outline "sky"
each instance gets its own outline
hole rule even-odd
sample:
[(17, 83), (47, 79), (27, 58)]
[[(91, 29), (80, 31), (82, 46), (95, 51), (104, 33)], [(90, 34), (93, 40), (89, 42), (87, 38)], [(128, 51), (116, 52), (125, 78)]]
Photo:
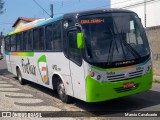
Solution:
[(40, 4), (47, 13), (44, 12), (34, 1), (34, 0), (2, 0), (5, 2), (4, 9), (5, 12), (4, 13), (0, 15), (0, 32), (3, 32), (3, 34), (7, 34), (7, 33), (12, 31), (13, 30), (12, 26), (17, 19), (18, 17), (37, 18), (47, 18), (51, 17), (46, 13), (50, 14), (50, 4), (53, 4), (54, 12), (54, 16), (57, 16), (61, 14), (72, 12), (85, 10), (92, 9), (106, 8), (110, 7), (110, 0), (35, 0), (38, 4)]

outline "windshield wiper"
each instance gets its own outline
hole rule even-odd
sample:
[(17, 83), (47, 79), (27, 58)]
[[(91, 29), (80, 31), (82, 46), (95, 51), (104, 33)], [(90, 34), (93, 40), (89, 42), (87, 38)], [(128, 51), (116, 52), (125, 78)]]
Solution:
[(141, 57), (141, 55), (133, 48), (131, 48), (133, 47), (126, 42), (126, 41), (121, 39), (121, 40), (128, 49), (129, 51), (130, 49), (130, 51), (134, 57), (142, 58)]
[(117, 51), (119, 54), (119, 52), (118, 48), (117, 43), (112, 30), (110, 28), (111, 34), (112, 32), (113, 39), (111, 43), (111, 46), (109, 50), (108, 61), (108, 65), (111, 64), (113, 57), (114, 48), (115, 46)]
[(122, 38), (122, 35), (119, 34), (122, 34), (124, 30), (123, 29), (122, 27), (121, 32), (122, 33), (118, 33), (117, 25), (116, 24), (114, 20), (113, 21), (114, 26), (115, 25), (114, 29), (115, 28), (119, 37), (121, 42), (120, 41), (122, 49), (125, 59), (126, 59), (126, 57), (124, 49), (122, 43), (127, 47), (125, 48), (129, 48), (128, 49), (133, 56), (136, 57), (141, 58), (140, 54), (133, 48), (132, 47), (132, 46), (127, 43), (125, 39), (124, 41)]
[(85, 45), (86, 51), (88, 55), (88, 58), (92, 58), (91, 50), (87, 47), (87, 42)]
[[(135, 57), (138, 56), (136, 57), (141, 58), (141, 56), (131, 45), (127, 43), (127, 41), (122, 39), (122, 35), (121, 34), (121, 38), (120, 36), (122, 43), (123, 41), (124, 45), (126, 45), (129, 49), (133, 56)], [(123, 33), (124, 29), (122, 26), (121, 33), (122, 34)]]

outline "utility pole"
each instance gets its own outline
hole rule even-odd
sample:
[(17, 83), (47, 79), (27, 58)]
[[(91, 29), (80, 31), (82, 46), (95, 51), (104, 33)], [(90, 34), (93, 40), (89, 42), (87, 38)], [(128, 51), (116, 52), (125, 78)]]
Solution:
[(146, 0), (144, 0), (144, 25), (146, 28), (146, 19), (147, 15), (146, 14)]
[(0, 53), (2, 52), (1, 49), (2, 41), (3, 35), (1, 31), (0, 36)]
[(51, 14), (51, 18), (53, 18), (53, 14), (54, 16), (53, 11), (53, 4), (50, 5)]

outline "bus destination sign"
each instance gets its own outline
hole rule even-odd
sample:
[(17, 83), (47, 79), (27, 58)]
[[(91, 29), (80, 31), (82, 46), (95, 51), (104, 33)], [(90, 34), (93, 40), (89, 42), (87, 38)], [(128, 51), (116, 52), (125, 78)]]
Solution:
[(89, 20), (85, 19), (83, 20), (81, 20), (80, 23), (83, 24), (91, 24), (104, 23), (104, 19), (87, 19)]

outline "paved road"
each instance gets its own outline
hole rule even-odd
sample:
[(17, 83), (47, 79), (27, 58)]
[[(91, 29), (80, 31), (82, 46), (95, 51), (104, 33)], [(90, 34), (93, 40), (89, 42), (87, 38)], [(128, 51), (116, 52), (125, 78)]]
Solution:
[(73, 103), (69, 104), (65, 104), (60, 101), (57, 96), (56, 92), (36, 84), (30, 82), (26, 85), (25, 86), (21, 86), (14, 75), (10, 74), (6, 69), (5, 61), (0, 61), (0, 111), (53, 111), (88, 111), (84, 114), (95, 116), (102, 116), (102, 117), (109, 113), (110, 114), (115, 114), (120, 113), (124, 111), (160, 111), (160, 84), (154, 83), (152, 89), (146, 92), (139, 94), (126, 97), (99, 103), (86, 103), (82, 101), (75, 99), (74, 99)]

